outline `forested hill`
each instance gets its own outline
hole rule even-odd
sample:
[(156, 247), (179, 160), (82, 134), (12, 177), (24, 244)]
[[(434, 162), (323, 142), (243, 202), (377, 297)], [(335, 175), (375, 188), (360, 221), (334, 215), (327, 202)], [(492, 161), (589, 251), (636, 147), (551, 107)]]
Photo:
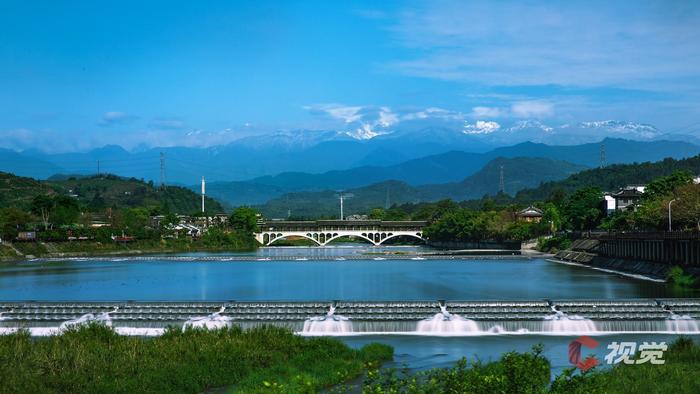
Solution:
[(668, 158), (658, 162), (649, 162), (630, 164), (622, 164), (612, 165), (602, 168), (588, 170), (580, 172), (562, 180), (546, 182), (538, 187), (520, 190), (515, 197), (515, 202), (528, 203), (546, 199), (556, 191), (563, 191), (569, 193), (579, 188), (593, 186), (598, 187), (602, 190), (613, 192), (626, 185), (645, 184), (656, 178), (669, 175), (676, 171), (687, 171), (695, 175), (700, 175), (700, 155), (689, 158), (678, 160)]
[[(21, 208), (28, 208), (33, 198), (40, 194), (54, 194), (72, 196), (80, 203), (91, 209), (97, 210), (111, 207), (116, 208), (127, 208), (140, 207), (183, 214), (189, 214), (199, 211), (202, 197), (187, 188), (172, 186), (162, 189), (149, 182), (132, 178), (125, 178), (107, 174), (98, 176), (76, 177), (56, 177), (49, 181), (38, 181), (31, 178), (19, 177), (8, 173), (0, 172), (0, 203), (4, 206), (15, 206)], [(224, 212), (222, 205), (217, 201), (207, 197), (205, 203), (207, 211), (213, 213)]]
[[(543, 158), (517, 157), (515, 158), (498, 158), (491, 161), (480, 170), (460, 182), (415, 186), (395, 180), (387, 181), (347, 190), (355, 195), (345, 202), (345, 214), (364, 214), (373, 208), (396, 204), (426, 202), (444, 199), (463, 200), (476, 199), (488, 194), (493, 195), (499, 192), (501, 165), (503, 169), (505, 192), (514, 193), (524, 188), (536, 186), (546, 181), (565, 178), (585, 168), (584, 166)], [(337, 217), (338, 211), (337, 190), (289, 193), (269, 201), (260, 207), (261, 212), (268, 217), (285, 217), (289, 211), (293, 217), (315, 218), (324, 216)]]

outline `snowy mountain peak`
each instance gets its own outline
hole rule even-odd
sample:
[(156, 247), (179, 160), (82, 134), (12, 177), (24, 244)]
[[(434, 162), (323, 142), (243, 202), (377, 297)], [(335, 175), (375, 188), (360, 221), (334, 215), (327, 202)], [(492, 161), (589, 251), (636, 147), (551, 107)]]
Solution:
[(509, 127), (506, 131), (515, 132), (526, 129), (538, 129), (548, 133), (553, 131), (555, 129), (549, 126), (548, 126), (537, 120), (525, 120), (516, 122), (513, 126)]
[(474, 124), (466, 123), (464, 124), (463, 133), (468, 135), (489, 134), (494, 132), (500, 129), (502, 127), (497, 122), (491, 121), (484, 121), (478, 120)]

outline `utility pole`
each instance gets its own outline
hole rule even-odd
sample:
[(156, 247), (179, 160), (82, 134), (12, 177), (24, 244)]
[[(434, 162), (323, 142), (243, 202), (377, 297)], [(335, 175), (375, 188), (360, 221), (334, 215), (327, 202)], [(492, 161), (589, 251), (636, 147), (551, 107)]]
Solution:
[(672, 203), (678, 200), (679, 199), (673, 198), (675, 199), (670, 200), (668, 206), (668, 231), (671, 232), (672, 230)]
[(165, 189), (166, 188), (165, 183), (165, 156), (163, 152), (160, 152), (160, 185), (161, 189)]
[(390, 207), (390, 195), (389, 186), (387, 186), (386, 193), (385, 205), (385, 209), (389, 209)]
[(504, 166), (502, 165), (500, 165), (500, 172), (499, 189), (499, 193), (505, 193), (504, 173)]
[(204, 213), (205, 211), (205, 180), (204, 176), (202, 176), (201, 185), (201, 212)]
[(606, 162), (606, 153), (604, 140), (602, 140), (600, 146), (600, 168), (602, 168), (606, 167), (607, 163)]

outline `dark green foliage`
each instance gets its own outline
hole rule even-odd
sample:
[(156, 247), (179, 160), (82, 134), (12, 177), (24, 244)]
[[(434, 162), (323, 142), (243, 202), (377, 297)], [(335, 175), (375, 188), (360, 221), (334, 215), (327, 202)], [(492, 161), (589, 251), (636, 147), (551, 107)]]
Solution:
[(647, 184), (643, 198), (649, 200), (657, 199), (671, 194), (675, 189), (681, 186), (692, 183), (693, 175), (690, 171), (674, 171), (671, 175), (659, 177), (655, 179)]
[(619, 164), (580, 172), (560, 181), (547, 182), (538, 187), (531, 189), (525, 189), (518, 192), (515, 197), (515, 201), (526, 204), (531, 202), (545, 200), (557, 193), (571, 193), (578, 189), (588, 187), (597, 187), (602, 190), (613, 192), (624, 186), (632, 184), (646, 184), (660, 177), (669, 176), (678, 171), (688, 172), (694, 174), (700, 174), (700, 155), (690, 158), (678, 160), (668, 158), (658, 162), (651, 162), (628, 164)]
[(361, 350), (353, 350), (337, 340), (329, 338), (303, 338), (281, 328), (265, 327), (244, 331), (237, 328), (213, 331), (189, 330), (184, 333), (177, 329), (170, 330), (160, 337), (148, 339), (119, 336), (106, 326), (92, 325), (57, 336), (34, 340), (26, 333), (0, 336), (0, 392), (46, 393), (114, 393), (158, 392), (167, 393), (198, 393), (214, 388), (231, 388), (236, 392), (269, 392), (273, 387), (282, 392), (313, 393), (330, 386), (341, 383), (361, 374), (366, 363), (378, 363), (392, 358), (392, 348), (379, 344), (368, 345)]
[[(0, 172), (0, 202), (5, 206), (15, 206), (28, 211), (33, 205), (35, 213), (39, 216), (41, 207), (47, 208), (55, 205), (56, 201), (50, 202), (51, 196), (60, 196), (68, 198), (68, 194), (75, 195), (69, 199), (76, 201), (83, 209), (98, 211), (108, 208), (130, 208), (141, 207), (161, 213), (172, 212), (182, 214), (189, 214), (199, 210), (201, 202), (199, 195), (188, 189), (176, 186), (169, 186), (164, 189), (154, 187), (152, 183), (148, 183), (134, 178), (125, 178), (107, 174), (95, 176), (60, 178), (49, 181), (39, 181), (28, 178), (18, 177), (11, 174)], [(206, 197), (206, 208), (209, 213), (219, 213), (224, 211), (223, 207), (215, 200)], [(33, 204), (32, 201), (38, 196), (45, 196)], [(63, 202), (58, 205), (64, 206)]]
[(394, 369), (380, 371), (376, 370), (369, 371), (363, 389), (364, 393), (436, 393), (539, 393), (545, 391), (550, 379), (550, 365), (548, 360), (541, 355), (542, 347), (537, 345), (531, 352), (527, 353), (508, 352), (503, 355), (499, 361), (490, 363), (475, 362), (470, 365), (466, 359), (461, 359), (455, 367), (449, 368), (435, 369), (411, 375), (406, 371), (398, 371)]
[(572, 242), (568, 237), (564, 236), (553, 236), (555, 237), (545, 238), (543, 237), (538, 239), (537, 248), (540, 251), (548, 253), (555, 253), (561, 250), (567, 249), (571, 246)]
[(672, 266), (669, 271), (667, 277), (668, 282), (674, 285), (686, 288), (690, 288), (695, 287), (699, 284), (698, 278), (690, 274), (687, 274), (681, 267), (677, 266)]
[(0, 237), (4, 240), (11, 241), (17, 236), (19, 231), (24, 230), (26, 225), (31, 219), (30, 215), (22, 210), (12, 207), (6, 207), (1, 209), (0, 210)]
[(601, 190), (596, 187), (587, 187), (575, 191), (566, 201), (563, 208), (563, 213), (571, 227), (576, 230), (590, 230), (594, 228), (599, 224), (603, 217), (603, 212), (601, 208), (601, 203), (603, 196)]
[(257, 221), (258, 217), (258, 213), (255, 209), (248, 207), (239, 207), (234, 209), (229, 219), (229, 224), (231, 228), (244, 234), (251, 235), (258, 230)]

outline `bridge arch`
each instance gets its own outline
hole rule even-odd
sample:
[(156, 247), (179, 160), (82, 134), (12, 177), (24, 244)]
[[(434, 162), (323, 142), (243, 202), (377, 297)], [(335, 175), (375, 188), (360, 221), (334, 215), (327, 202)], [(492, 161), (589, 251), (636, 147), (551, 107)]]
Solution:
[(390, 235), (385, 238), (381, 239), (376, 245), (380, 245), (386, 241), (397, 237), (406, 236), (416, 238), (424, 242), (427, 241), (418, 233), (401, 233), (397, 234), (394, 234)]
[(344, 234), (340, 233), (342, 234), (334, 234), (334, 236), (330, 238), (324, 243), (321, 245), (323, 246), (329, 243), (334, 240), (339, 238), (352, 236), (360, 238), (365, 240), (369, 242), (373, 245), (377, 245), (377, 243), (368, 237), (363, 234)]
[(318, 241), (318, 240), (306, 235), (298, 234), (282, 234), (272, 239), (267, 243), (264, 245), (268, 246), (272, 244), (276, 241), (290, 237), (300, 237), (311, 240), (312, 241), (316, 244), (320, 246), (324, 245)]

